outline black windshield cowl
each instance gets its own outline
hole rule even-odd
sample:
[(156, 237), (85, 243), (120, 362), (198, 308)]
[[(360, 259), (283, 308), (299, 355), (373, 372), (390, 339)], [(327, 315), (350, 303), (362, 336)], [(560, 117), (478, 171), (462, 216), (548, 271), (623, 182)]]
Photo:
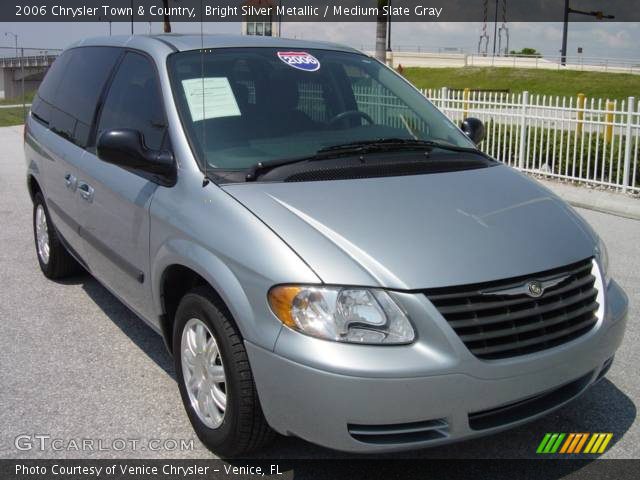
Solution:
[(472, 153), (487, 156), (477, 149), (472, 147), (462, 147), (431, 140), (424, 140), (404, 138), (382, 138), (377, 140), (360, 141), (330, 146), (320, 149), (317, 153), (325, 153), (345, 151), (352, 151), (366, 153), (370, 151), (395, 150), (404, 149), (425, 149), (429, 150), (436, 148), (451, 151)]
[[(347, 163), (343, 160), (323, 162), (317, 164), (313, 167), (286, 172), (277, 170), (264, 175), (263, 180), (277, 181), (279, 177), (285, 182), (296, 182), (364, 179), (445, 173), (491, 167), (493, 165), (482, 159), (473, 158), (442, 160), (435, 161), (411, 155), (391, 153), (395, 155), (409, 157), (404, 159), (396, 159), (389, 161), (385, 158), (380, 158), (380, 161), (357, 162), (352, 160)], [(296, 169), (297, 165), (281, 169)]]
[[(425, 152), (419, 159), (420, 163), (426, 161), (433, 149), (469, 154), (480, 157), (485, 161), (493, 161), (489, 156), (474, 148), (467, 148), (431, 141), (397, 138), (384, 138), (375, 140), (354, 142), (330, 146), (319, 149), (314, 155), (299, 158), (279, 159), (267, 162), (261, 162), (250, 168), (245, 177), (245, 181), (254, 181), (275, 169), (290, 165), (330, 160), (342, 157), (358, 157), (363, 169), (371, 168), (371, 163), (364, 157), (368, 154), (384, 152), (421, 151)], [(356, 169), (357, 165), (343, 165), (351, 170)], [(392, 170), (401, 170), (400, 165)], [(452, 159), (448, 159), (447, 163), (451, 163)], [(412, 159), (411, 164), (416, 162)], [(470, 164), (467, 160), (465, 165)], [(338, 170), (341, 165), (337, 165)], [(444, 166), (441, 168), (449, 168)], [(316, 167), (308, 167), (314, 169)]]

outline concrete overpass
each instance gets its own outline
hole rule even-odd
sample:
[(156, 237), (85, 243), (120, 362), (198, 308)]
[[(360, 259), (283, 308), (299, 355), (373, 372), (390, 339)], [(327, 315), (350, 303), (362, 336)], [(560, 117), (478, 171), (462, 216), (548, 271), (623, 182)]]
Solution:
[(59, 52), (52, 53), (50, 51), (46, 53), (35, 55), (0, 57), (0, 98), (7, 99), (14, 99), (19, 100), (22, 95), (23, 81), (25, 92), (36, 90), (41, 82), (47, 70), (57, 56)]

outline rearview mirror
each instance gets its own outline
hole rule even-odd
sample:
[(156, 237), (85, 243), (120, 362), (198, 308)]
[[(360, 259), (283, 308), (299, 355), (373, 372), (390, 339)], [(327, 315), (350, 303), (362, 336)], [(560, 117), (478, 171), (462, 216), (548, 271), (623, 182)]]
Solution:
[(485, 127), (483, 123), (480, 119), (470, 117), (462, 121), (461, 127), (462, 131), (477, 145), (483, 141), (485, 137)]
[(127, 168), (144, 172), (155, 175), (167, 177), (175, 174), (175, 164), (172, 152), (148, 149), (144, 144), (142, 135), (139, 131), (131, 129), (114, 129), (103, 132), (97, 140), (97, 154), (100, 159), (106, 162)]

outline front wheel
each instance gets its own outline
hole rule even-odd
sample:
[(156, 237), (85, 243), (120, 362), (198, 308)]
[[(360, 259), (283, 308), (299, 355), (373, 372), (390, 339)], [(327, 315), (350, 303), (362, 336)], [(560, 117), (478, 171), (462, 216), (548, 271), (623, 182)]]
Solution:
[(229, 313), (216, 302), (214, 292), (206, 287), (198, 287), (184, 296), (176, 312), (173, 339), (174, 360), (180, 393), (189, 418), (196, 433), (205, 446), (219, 455), (230, 457), (242, 455), (261, 448), (272, 439), (273, 434), (262, 413), (247, 355), (241, 336)]

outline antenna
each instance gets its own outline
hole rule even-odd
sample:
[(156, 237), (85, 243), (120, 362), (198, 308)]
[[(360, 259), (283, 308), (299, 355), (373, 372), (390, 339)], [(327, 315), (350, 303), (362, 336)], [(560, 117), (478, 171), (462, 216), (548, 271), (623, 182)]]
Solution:
[(206, 118), (205, 111), (205, 91), (204, 68), (204, 44), (203, 21), (203, 0), (200, 0), (200, 28), (201, 48), (200, 52), (201, 66), (202, 98), (202, 119), (201, 123), (202, 133), (201, 138), (202, 138), (204, 169), (203, 187), (207, 186), (210, 182), (207, 171), (208, 164), (207, 153), (206, 133), (205, 122)]

